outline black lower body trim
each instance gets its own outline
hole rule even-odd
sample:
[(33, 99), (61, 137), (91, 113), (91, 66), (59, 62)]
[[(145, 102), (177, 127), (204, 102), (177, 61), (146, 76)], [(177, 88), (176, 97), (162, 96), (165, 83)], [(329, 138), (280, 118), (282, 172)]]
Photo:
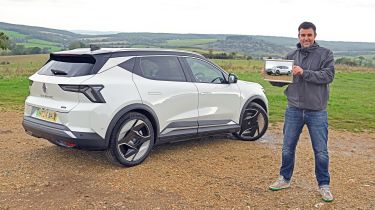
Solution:
[(240, 129), (240, 125), (236, 124), (232, 125), (225, 125), (217, 126), (199, 127), (198, 130), (198, 134), (205, 134), (203, 133), (209, 134), (214, 133), (212, 134), (221, 133), (229, 133), (238, 132)]
[(63, 125), (45, 121), (31, 117), (25, 116), (23, 120), (22, 124), (26, 132), (27, 133), (35, 137), (42, 138), (46, 139), (51, 142), (62, 146), (88, 150), (102, 150), (107, 149), (108, 145), (106, 141), (97, 134), (96, 133), (76, 132), (71, 131), (69, 128)]
[(188, 139), (200, 138), (205, 136), (209, 136), (226, 133), (231, 133), (238, 132), (240, 129), (240, 125), (236, 124), (232, 125), (225, 125), (215, 126), (199, 127), (197, 132), (197, 128), (188, 129), (180, 130), (177, 132), (172, 132), (167, 134), (169, 135), (161, 135), (158, 139), (156, 143), (160, 144), (168, 142), (179, 141), (183, 140)]

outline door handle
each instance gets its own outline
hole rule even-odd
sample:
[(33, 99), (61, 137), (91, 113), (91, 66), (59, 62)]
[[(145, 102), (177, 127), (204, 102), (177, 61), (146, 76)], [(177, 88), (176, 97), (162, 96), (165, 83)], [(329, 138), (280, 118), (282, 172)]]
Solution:
[(199, 94), (204, 95), (211, 94), (211, 92), (202, 92)]
[(161, 95), (161, 92), (148, 92), (148, 95)]

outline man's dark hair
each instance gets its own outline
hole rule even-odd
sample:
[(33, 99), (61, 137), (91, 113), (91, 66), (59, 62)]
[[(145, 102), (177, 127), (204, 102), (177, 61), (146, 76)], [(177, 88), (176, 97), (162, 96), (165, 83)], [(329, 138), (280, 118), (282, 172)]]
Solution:
[(308, 29), (312, 28), (315, 34), (316, 34), (316, 27), (313, 23), (309, 22), (303, 22), (303, 24), (302, 22), (298, 28), (298, 33), (302, 27), (302, 29)]

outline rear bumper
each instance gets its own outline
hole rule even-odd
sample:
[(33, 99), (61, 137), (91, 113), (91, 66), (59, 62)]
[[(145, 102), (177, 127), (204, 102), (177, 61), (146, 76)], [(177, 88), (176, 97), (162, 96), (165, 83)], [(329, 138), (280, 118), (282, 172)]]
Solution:
[(28, 116), (24, 116), (22, 124), (26, 132), (27, 133), (35, 137), (42, 138), (46, 139), (56, 144), (67, 147), (72, 147), (80, 149), (95, 150), (102, 150), (107, 149), (108, 145), (106, 141), (96, 133), (78, 132), (73, 132), (67, 127), (63, 125), (45, 121)]

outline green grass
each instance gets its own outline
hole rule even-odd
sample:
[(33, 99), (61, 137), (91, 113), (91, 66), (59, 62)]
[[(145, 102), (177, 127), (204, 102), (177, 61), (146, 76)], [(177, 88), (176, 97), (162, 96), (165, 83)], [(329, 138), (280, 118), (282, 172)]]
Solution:
[(27, 42), (23, 43), (17, 43), (17, 45), (24, 45), (25, 48), (29, 48), (38, 47), (42, 49), (44, 48), (48, 48), (52, 51), (59, 51), (61, 50), (61, 46), (57, 43), (46, 41), (38, 39), (28, 39)]
[(328, 109), (330, 116), (330, 121), (335, 127), (355, 131), (368, 130), (375, 131), (375, 73), (368, 73), (356, 72), (348, 73), (344, 72), (342, 73), (337, 73), (333, 84), (331, 87), (331, 98), (329, 102)]
[[(330, 98), (328, 105), (329, 121), (331, 126), (336, 129), (343, 129), (351, 131), (375, 131), (375, 70), (371, 71), (366, 68), (363, 72), (357, 68), (350, 70), (337, 68), (334, 81), (331, 85)], [(274, 87), (268, 82), (264, 80), (259, 72), (263, 66), (263, 61), (243, 60), (214, 60), (215, 63), (220, 65), (228, 71), (236, 74), (242, 80), (260, 83), (265, 88), (267, 97), (269, 101), (270, 122), (282, 122), (286, 105), (286, 97), (284, 94), (285, 87)]]
[[(331, 85), (330, 98), (328, 105), (329, 120), (330, 126), (336, 129), (343, 129), (353, 131), (375, 131), (375, 73), (363, 73), (359, 72), (345, 73), (338, 72), (334, 81)], [(287, 87), (275, 87), (264, 81), (259, 73), (251, 72), (246, 73), (242, 72), (238, 73), (239, 78), (244, 80), (258, 82), (265, 88), (269, 103), (270, 118), (271, 122), (282, 122), (286, 105), (286, 97), (283, 92)]]
[(27, 42), (30, 43), (38, 44), (43, 45), (51, 45), (55, 46), (60, 45), (59, 43), (51, 42), (43, 40), (37, 39), (28, 39)]
[(0, 79), (0, 89), (1, 93), (0, 98), (0, 110), (22, 110), (22, 106), (28, 94), (28, 78), (26, 77), (13, 77), (9, 78), (4, 78)]
[[(362, 70), (358, 68), (348, 69), (338, 66), (335, 79), (331, 86), (330, 100), (328, 106), (330, 126), (336, 129), (343, 129), (351, 131), (360, 132), (364, 131), (375, 132), (375, 69), (365, 69)], [(9, 61), (11, 64), (4, 65), (0, 65), (0, 109), (13, 110), (22, 110), (25, 97), (28, 95), (28, 81), (27, 77), (39, 69), (45, 62), (48, 58), (48, 55), (31, 55), (27, 56), (0, 56), (0, 61)], [(275, 87), (264, 81), (259, 71), (264, 66), (264, 61), (254, 60), (214, 60), (212, 61), (221, 66), (229, 72), (232, 72), (238, 75), (239, 79), (249, 81), (260, 83), (265, 88), (269, 103), (270, 122), (282, 122), (286, 104), (286, 98), (283, 92), (286, 87)]]

